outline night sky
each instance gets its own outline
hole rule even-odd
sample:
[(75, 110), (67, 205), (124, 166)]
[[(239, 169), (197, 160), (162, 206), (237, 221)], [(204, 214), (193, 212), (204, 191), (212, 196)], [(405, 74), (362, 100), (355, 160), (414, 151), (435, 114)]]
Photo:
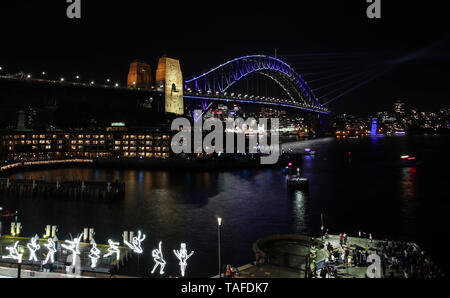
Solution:
[(64, 0), (52, 1), (14, 1), (14, 5), (2, 0), (0, 6), (0, 64), (8, 74), (22, 70), (27, 73), (47, 72), (50, 77), (70, 77), (80, 73), (86, 80), (102, 81), (107, 77), (125, 84), (129, 62), (139, 59), (149, 62), (154, 70), (159, 57), (164, 53), (180, 60), (185, 77), (208, 69), (232, 58), (248, 54), (274, 54), (276, 48), (279, 57), (292, 65), (302, 74), (296, 65), (301, 54), (321, 54), (321, 64), (328, 57), (336, 60), (336, 55), (342, 55), (348, 59), (353, 57), (348, 53), (364, 53), (364, 57), (376, 56), (378, 60), (410, 57), (397, 64), (388, 72), (358, 89), (343, 96), (328, 106), (335, 112), (364, 113), (392, 109), (392, 103), (397, 99), (403, 99), (410, 105), (425, 110), (432, 110), (449, 105), (450, 53), (449, 23), (443, 1), (392, 1), (382, 0), (382, 19), (367, 19), (365, 0), (323, 1), (186, 1), (179, 5), (177, 1), (92, 1), (82, 0), (82, 20), (66, 18), (66, 4)]

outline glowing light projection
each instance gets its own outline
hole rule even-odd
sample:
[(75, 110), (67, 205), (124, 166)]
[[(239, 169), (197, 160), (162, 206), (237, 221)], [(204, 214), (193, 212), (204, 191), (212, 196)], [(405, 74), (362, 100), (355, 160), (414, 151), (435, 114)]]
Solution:
[(65, 244), (61, 244), (62, 247), (72, 252), (72, 266), (75, 267), (76, 263), (76, 258), (79, 254), (80, 256), (79, 246), (83, 233), (73, 240), (74, 241), (64, 240), (70, 245)]
[(378, 119), (377, 118), (373, 118), (372, 120), (371, 131), (370, 135), (372, 136), (376, 136), (377, 134), (377, 123)]
[(38, 261), (36, 255), (36, 250), (37, 252), (40, 248), (40, 246), (38, 243), (39, 239), (38, 235), (35, 235), (32, 239), (31, 237), (31, 242), (27, 244), (27, 247), (30, 253), (29, 260), (30, 261)]
[(151, 270), (151, 274), (153, 274), (158, 266), (160, 266), (159, 274), (162, 275), (164, 274), (164, 268), (166, 264), (166, 262), (163, 258), (162, 249), (162, 241), (160, 241), (159, 244), (159, 248), (152, 251), (152, 255), (155, 262), (155, 264), (152, 271)]
[(108, 253), (103, 256), (103, 258), (107, 257), (115, 253), (116, 255), (116, 260), (119, 261), (120, 257), (120, 249), (118, 248), (119, 244), (119, 242), (115, 242), (110, 239), (108, 241), (109, 246), (107, 250), (108, 250)]
[(124, 243), (129, 247), (136, 253), (140, 254), (144, 251), (143, 250), (141, 247), (141, 243), (146, 237), (146, 235), (144, 233), (142, 236), (141, 231), (138, 231), (138, 235), (137, 237), (133, 237), (132, 242), (132, 244), (125, 240)]
[(173, 251), (175, 255), (180, 261), (179, 265), (180, 265), (181, 274), (184, 278), (186, 268), (187, 266), (187, 261), (194, 253), (194, 251), (188, 254), (187, 252), (186, 245), (185, 243), (181, 243), (181, 247), (180, 250), (173, 250)]
[(97, 262), (100, 257), (100, 251), (97, 247), (96, 243), (94, 239), (93, 238), (91, 242), (92, 246), (92, 247), (90, 251), (89, 257), (91, 260), (91, 268), (95, 268), (97, 266)]
[(3, 259), (11, 259), (18, 260), (20, 263), (22, 259), (22, 254), (19, 253), (17, 248), (19, 241), (16, 241), (14, 245), (11, 247), (12, 246), (5, 247), (7, 248), (5, 249), (9, 251), (9, 255), (5, 256), (2, 256)]
[(56, 252), (56, 246), (54, 241), (52, 238), (48, 238), (48, 243), (43, 245), (46, 246), (48, 250), (46, 258), (43, 263), (44, 265), (48, 263), (50, 260), (50, 263), (54, 263), (54, 255)]

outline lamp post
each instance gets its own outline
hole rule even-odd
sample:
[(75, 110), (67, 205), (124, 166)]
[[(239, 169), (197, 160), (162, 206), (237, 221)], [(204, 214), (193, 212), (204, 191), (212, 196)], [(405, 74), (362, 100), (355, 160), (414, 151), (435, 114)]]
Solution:
[(18, 273), (17, 278), (19, 278), (20, 280), (21, 276), (21, 268), (22, 258), (23, 254), (21, 254), (23, 253), (19, 254), (18, 263)]
[(322, 237), (322, 241), (325, 242), (324, 235), (324, 230), (323, 217), (323, 213), (321, 213), (321, 227)]
[(220, 217), (217, 218), (218, 228), (218, 268), (219, 278), (223, 277), (222, 276), (222, 268), (221, 251), (221, 232), (222, 218)]

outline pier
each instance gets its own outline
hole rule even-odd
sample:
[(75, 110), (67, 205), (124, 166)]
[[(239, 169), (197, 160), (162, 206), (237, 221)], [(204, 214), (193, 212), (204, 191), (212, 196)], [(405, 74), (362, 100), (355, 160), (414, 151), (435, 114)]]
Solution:
[[(338, 235), (330, 235), (322, 242), (321, 237), (314, 238), (307, 236), (291, 234), (285, 235), (273, 235), (259, 239), (253, 244), (253, 251), (260, 255), (258, 264), (254, 261), (239, 268), (239, 275), (235, 278), (321, 278), (320, 273), (325, 264), (336, 270), (336, 275), (327, 275), (328, 278), (366, 278), (370, 262), (355, 262), (355, 253), (358, 249), (361, 253), (376, 254), (384, 257), (385, 267), (381, 266), (380, 278), (414, 278), (425, 273), (420, 266), (424, 265), (430, 271), (421, 278), (432, 277), (444, 277), (444, 275), (432, 261), (416, 243), (385, 240), (372, 240), (365, 237), (348, 237), (347, 241), (341, 245)], [(410, 255), (414, 255), (414, 259), (424, 259), (413, 265), (411, 261), (405, 269), (397, 254), (391, 252), (398, 250), (398, 245), (403, 248), (407, 247)], [(332, 245), (334, 251), (341, 257), (347, 249), (354, 260), (350, 262), (340, 260), (332, 262), (330, 252), (327, 248), (328, 242)], [(313, 257), (317, 266), (311, 266)]]
[[(16, 241), (19, 241), (18, 250), (23, 254), (22, 259), (21, 268), (30, 272), (41, 273), (46, 269), (48, 274), (55, 273), (67, 275), (66, 266), (70, 266), (72, 257), (71, 252), (65, 249), (60, 245), (66, 242), (63, 240), (56, 241), (56, 252), (54, 255), (54, 264), (42, 265), (46, 257), (47, 249), (44, 245), (47, 243), (47, 239), (40, 238), (38, 242), (41, 248), (36, 252), (37, 261), (29, 261), (30, 254), (27, 245), (31, 240), (31, 238), (25, 237), (14, 237), (5, 235), (0, 237), (0, 256), (6, 256), (10, 252), (5, 248), (8, 246), (13, 246)], [(81, 264), (79, 273), (81, 277), (109, 277), (125, 265), (130, 257), (132, 252), (130, 248), (123, 246), (119, 246), (120, 252), (120, 257), (118, 262), (115, 255), (104, 258), (102, 256), (108, 253), (108, 245), (101, 244), (97, 244), (97, 247), (100, 251), (100, 257), (97, 262), (97, 267), (91, 268), (91, 262), (89, 256), (91, 244), (81, 242), (79, 246)], [(17, 260), (11, 259), (5, 259), (0, 257), (0, 275), (12, 274), (10, 268), (17, 268), (13, 271), (17, 276), (17, 269), (18, 265)]]
[(66, 200), (101, 202), (111, 202), (121, 200), (124, 198), (125, 192), (125, 182), (104, 182), (82, 181), (62, 181), (51, 182), (42, 180), (20, 179), (0, 178), (0, 194), (6, 197), (21, 198), (21, 197), (38, 198), (42, 198)]

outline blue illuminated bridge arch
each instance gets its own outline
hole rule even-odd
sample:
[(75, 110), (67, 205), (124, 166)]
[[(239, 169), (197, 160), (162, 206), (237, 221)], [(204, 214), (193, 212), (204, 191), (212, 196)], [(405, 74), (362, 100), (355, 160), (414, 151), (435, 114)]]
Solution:
[[(328, 113), (327, 109), (323, 107), (306, 82), (291, 66), (279, 59), (270, 56), (262, 55), (249, 55), (230, 60), (202, 74), (189, 78), (184, 81), (184, 98), (206, 100), (232, 102), (253, 103), (305, 110), (320, 113)], [(230, 93), (228, 89), (241, 79), (253, 73), (257, 73), (266, 76), (275, 82), (283, 89), (287, 96), (285, 99), (281, 99), (261, 96), (257, 95), (237, 95)]]

